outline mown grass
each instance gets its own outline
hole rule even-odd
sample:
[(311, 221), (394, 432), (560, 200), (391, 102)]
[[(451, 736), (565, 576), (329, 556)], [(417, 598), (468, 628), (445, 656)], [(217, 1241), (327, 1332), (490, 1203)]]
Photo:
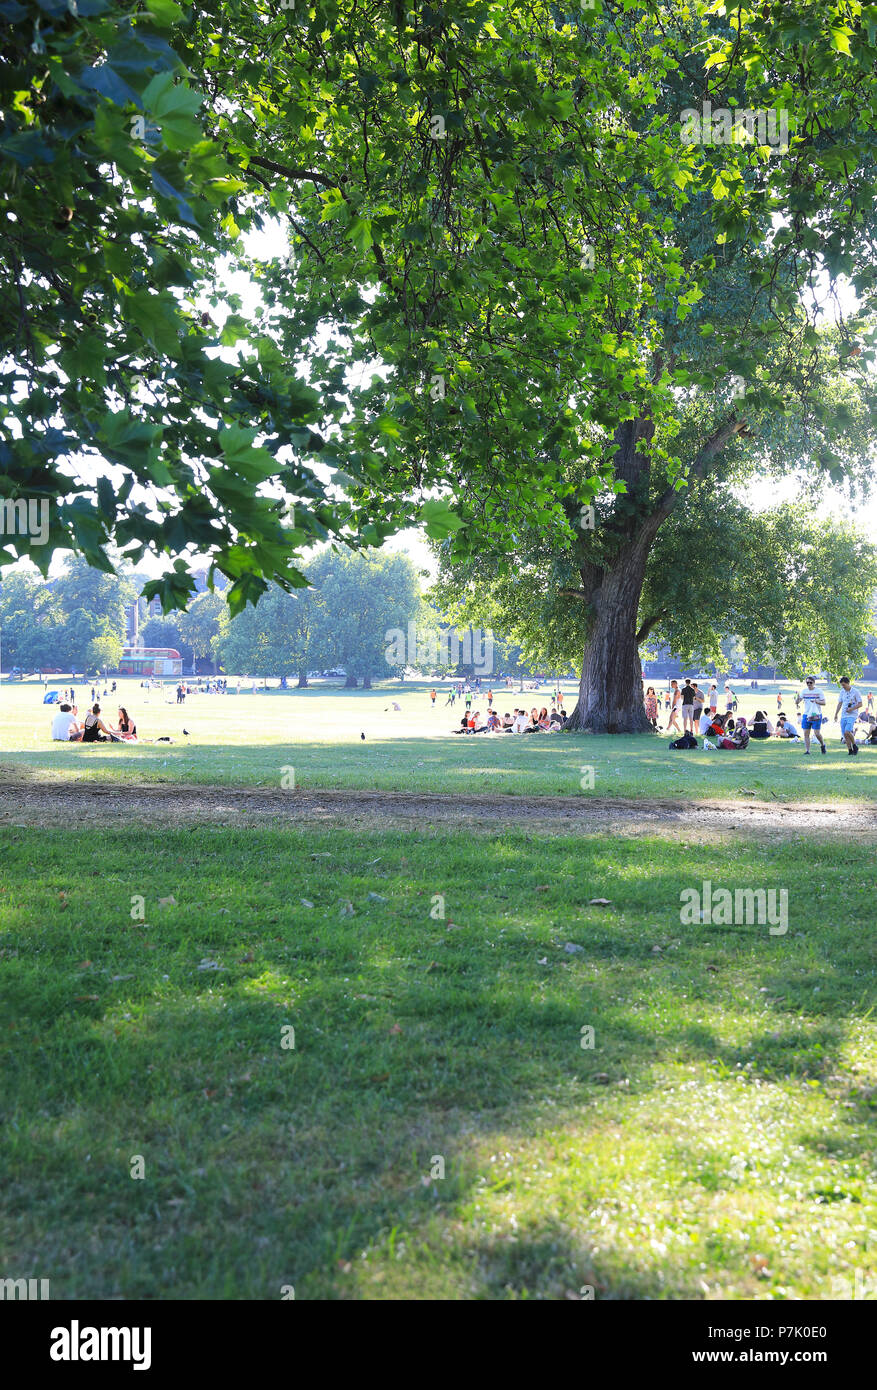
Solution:
[[(82, 746), (50, 743), (51, 707), (41, 706), (42, 686), (4, 684), (0, 692), (0, 775), (62, 782), (73, 777), (111, 781), (134, 786), (146, 782), (278, 787), (292, 775), (298, 788), (404, 791), (461, 795), (629, 797), (735, 801), (744, 787), (758, 798), (856, 805), (877, 799), (877, 747), (864, 747), (858, 759), (848, 758), (836, 724), (827, 725), (828, 755), (803, 756), (803, 744), (753, 742), (744, 753), (670, 752), (667, 734), (630, 737), (547, 735), (455, 736), (449, 732), (462, 711), (430, 706), (427, 687), (409, 685), (353, 694), (321, 687), (301, 692), (191, 696), (185, 706), (170, 705), (155, 691), (146, 699), (137, 681), (127, 681), (112, 704), (125, 703), (145, 737), (171, 736), (173, 744)], [(547, 694), (507, 692), (497, 698), (498, 707), (546, 702)], [(741, 697), (741, 712), (751, 713), (756, 699), (771, 706), (769, 689)]]
[[(874, 1018), (873, 845), (805, 841), (699, 843), (590, 836), (300, 830), (278, 827), (0, 831), (2, 1146), (0, 1243), (3, 1277), (50, 1277), (53, 1298), (279, 1298), (292, 1285), (297, 1298), (564, 1298), (592, 1285), (598, 1298), (838, 1298), (856, 1268), (873, 1277), (873, 1114), (877, 1040)], [(780, 937), (763, 926), (681, 926), (679, 892), (706, 879), (718, 886), (789, 890), (789, 931)], [(144, 1157), (145, 1178), (130, 1177), (133, 1155)], [(581, 1047), (585, 1027), (594, 1028), (594, 1049)], [(428, 1178), (441, 1156), (446, 1176)], [(280, 1045), (291, 1024), (295, 1049)]]

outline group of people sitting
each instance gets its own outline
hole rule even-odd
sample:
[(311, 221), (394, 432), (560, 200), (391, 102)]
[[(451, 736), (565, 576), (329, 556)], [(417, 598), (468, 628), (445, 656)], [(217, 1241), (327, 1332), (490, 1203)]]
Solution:
[(460, 727), (451, 731), (460, 734), (469, 734), (482, 732), (535, 733), (541, 732), (550, 733), (562, 730), (567, 721), (566, 710), (552, 707), (550, 714), (547, 707), (538, 710), (534, 707), (529, 714), (523, 709), (515, 709), (514, 714), (507, 712), (502, 717), (490, 708), (485, 721), (479, 711), (467, 712), (460, 721)]
[(100, 742), (137, 741), (137, 728), (124, 706), (118, 709), (118, 724), (116, 728), (109, 728), (101, 719), (101, 708), (98, 702), (94, 704), (80, 724), (78, 717), (78, 710), (76, 704), (62, 703), (53, 719), (51, 736), (53, 741)]

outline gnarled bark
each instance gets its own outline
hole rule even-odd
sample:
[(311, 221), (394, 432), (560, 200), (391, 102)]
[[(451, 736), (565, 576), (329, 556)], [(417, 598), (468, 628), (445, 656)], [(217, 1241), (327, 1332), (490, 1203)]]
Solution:
[[(631, 733), (652, 731), (644, 710), (639, 644), (662, 615), (658, 613), (638, 627), (638, 610), (649, 553), (658, 531), (680, 497), (675, 488), (668, 488), (648, 512), (635, 513), (621, 522), (610, 518), (605, 524), (618, 537), (619, 545), (612, 561), (599, 569), (584, 559), (580, 571), (583, 589), (565, 591), (588, 604), (592, 611), (592, 625), (584, 653), (578, 701), (565, 729), (570, 732)], [(641, 488), (649, 467), (648, 457), (638, 451), (638, 441), (651, 437), (649, 423), (628, 422), (617, 431), (616, 475), (625, 481), (631, 494)], [(689, 471), (691, 481), (700, 477), (729, 441), (745, 427), (745, 421), (735, 417), (720, 426), (700, 450)]]
[(646, 732), (650, 730), (644, 708), (637, 627), (638, 604), (644, 579), (648, 545), (625, 547), (613, 570), (604, 573), (601, 587), (590, 597), (595, 618), (585, 650), (577, 704), (566, 726), (567, 730), (612, 733)]

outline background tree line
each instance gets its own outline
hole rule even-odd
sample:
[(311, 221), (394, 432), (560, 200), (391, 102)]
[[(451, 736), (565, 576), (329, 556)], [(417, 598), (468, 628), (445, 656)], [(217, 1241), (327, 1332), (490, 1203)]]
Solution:
[[(207, 591), (191, 601), (188, 611), (148, 620), (146, 600), (138, 596), (145, 578), (130, 569), (108, 575), (90, 567), (83, 558), (70, 557), (62, 574), (47, 581), (27, 567), (9, 571), (0, 586), (0, 630), (4, 669), (81, 671), (116, 670), (120, 664), (128, 627), (128, 610), (136, 600), (140, 605), (140, 634), (146, 647), (173, 647), (181, 653), (186, 673), (198, 659), (232, 672), (262, 677), (289, 677), (306, 687), (310, 672), (340, 668), (345, 674), (347, 688), (365, 687), (414, 663), (417, 654), (407, 646), (409, 624), (414, 624), (417, 646), (442, 652), (440, 616), (421, 594), (421, 577), (408, 555), (374, 550), (358, 553), (328, 547), (316, 553), (305, 568), (309, 585), (289, 592), (272, 583), (259, 604), (233, 616), (224, 593)], [(427, 674), (467, 673), (459, 662), (429, 663)], [(389, 647), (388, 633), (399, 629), (406, 635), (406, 645), (398, 660)], [(518, 671), (515, 650), (499, 646), (504, 670)]]

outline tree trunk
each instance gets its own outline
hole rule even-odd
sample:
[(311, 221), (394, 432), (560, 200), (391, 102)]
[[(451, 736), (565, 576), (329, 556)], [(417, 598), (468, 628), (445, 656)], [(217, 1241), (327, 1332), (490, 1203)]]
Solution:
[(648, 548), (636, 544), (624, 548), (613, 569), (604, 573), (601, 585), (592, 599), (595, 615), (590, 637), (585, 648), (577, 705), (567, 723), (566, 730), (613, 734), (652, 732), (645, 714), (637, 623), (638, 608)]
[(357, 677), (349, 674), (345, 678), (344, 689), (357, 689)]
[(301, 688), (299, 689), (307, 688), (309, 684), (306, 672), (302, 671), (299, 674), (296, 688)]
[(371, 679), (370, 675), (365, 675), (362, 680), (362, 689), (372, 689)]

